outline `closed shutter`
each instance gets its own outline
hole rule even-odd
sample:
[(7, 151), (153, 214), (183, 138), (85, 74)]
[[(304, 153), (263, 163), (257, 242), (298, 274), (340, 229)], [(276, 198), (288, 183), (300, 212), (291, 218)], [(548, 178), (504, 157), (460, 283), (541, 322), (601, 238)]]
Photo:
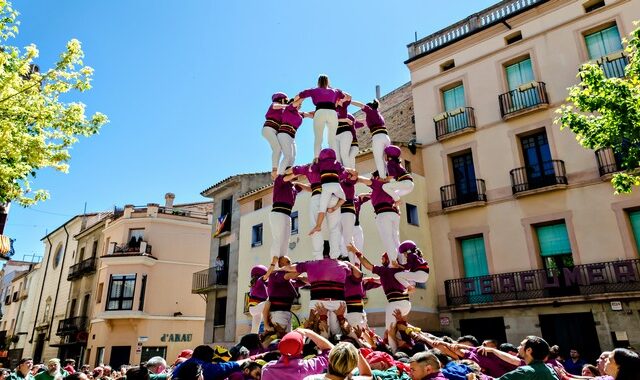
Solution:
[(606, 29), (585, 36), (585, 42), (587, 47), (589, 58), (591, 60), (600, 58), (609, 54), (623, 50), (621, 39), (617, 26), (613, 26)]
[(487, 275), (489, 274), (485, 250), (484, 239), (481, 235), (481, 237), (471, 238), (461, 240), (461, 244), (464, 267), (465, 277), (474, 277)]
[(571, 247), (565, 223), (561, 223), (552, 225), (536, 227), (536, 231), (539, 243), (541, 257), (549, 256), (571, 254)]

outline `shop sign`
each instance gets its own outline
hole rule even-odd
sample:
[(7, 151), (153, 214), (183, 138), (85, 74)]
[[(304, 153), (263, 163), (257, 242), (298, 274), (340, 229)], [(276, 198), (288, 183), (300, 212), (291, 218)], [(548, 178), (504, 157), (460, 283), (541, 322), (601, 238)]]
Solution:
[(177, 334), (173, 333), (175, 334), (163, 334), (160, 339), (163, 342), (191, 342), (192, 340), (192, 334)]
[(610, 303), (612, 311), (619, 311), (623, 310), (622, 303), (619, 301), (611, 301)]

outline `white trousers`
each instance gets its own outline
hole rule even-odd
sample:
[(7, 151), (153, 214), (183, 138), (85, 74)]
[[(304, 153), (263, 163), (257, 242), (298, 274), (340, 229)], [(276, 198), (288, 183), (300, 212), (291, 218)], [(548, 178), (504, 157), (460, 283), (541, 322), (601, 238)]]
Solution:
[(319, 109), (315, 111), (313, 122), (314, 128), (314, 157), (318, 157), (319, 153), (322, 148), (322, 143), (325, 125), (327, 126), (328, 147), (335, 150), (337, 149), (336, 138), (336, 134), (338, 123), (338, 118), (335, 110), (327, 109)]
[(277, 324), (282, 327), (284, 327), (286, 332), (291, 332), (291, 324), (292, 316), (291, 312), (287, 311), (274, 311), (270, 313), (271, 321), (273, 324)]
[(353, 137), (350, 131), (340, 133), (336, 136), (337, 144), (336, 156), (338, 161), (339, 161), (346, 167), (355, 169), (355, 163), (353, 166), (349, 166), (350, 162), (350, 155), (351, 145)]
[(272, 239), (271, 247), (270, 249), (271, 257), (281, 257), (287, 255), (289, 247), (289, 241), (291, 234), (291, 216), (278, 212), (269, 212), (269, 218), (271, 227)]
[(414, 182), (410, 180), (405, 180), (401, 181), (393, 181), (386, 183), (381, 188), (388, 194), (396, 201), (400, 200), (400, 197), (410, 193), (414, 187)]
[(367, 327), (367, 320), (366, 313), (364, 312), (351, 312), (345, 314), (345, 317), (348, 322), (351, 326), (359, 326), (363, 328)]
[(278, 174), (284, 174), (287, 167), (293, 166), (295, 160), (297, 148), (296, 146), (295, 139), (289, 135), (285, 133), (278, 133), (277, 138), (282, 151), (282, 158), (278, 167)]
[(252, 321), (251, 330), (252, 333), (258, 333), (259, 331), (260, 325), (262, 321), (262, 315), (264, 308), (266, 304), (266, 301), (264, 301), (254, 306), (249, 307), (249, 312), (252, 317)]
[[(323, 231), (328, 231), (329, 235), (330, 251), (330, 257), (336, 259), (340, 254), (340, 242), (341, 238), (340, 229), (340, 223), (341, 219), (340, 214), (340, 209), (332, 213), (327, 213), (323, 225)], [(318, 260), (323, 258), (324, 239), (322, 232), (317, 232), (311, 235), (313, 257)], [(310, 213), (310, 229), (316, 225), (317, 215), (320, 210), (320, 193), (312, 196), (309, 203)], [(331, 197), (329, 203), (329, 207), (333, 207), (337, 204), (338, 200), (336, 197)]]
[(341, 255), (349, 257), (350, 262), (355, 264), (355, 255), (352, 253), (347, 251), (346, 246), (354, 242), (354, 227), (356, 216), (352, 213), (341, 213), (341, 230), (342, 234), (341, 245), (340, 249)]
[(342, 188), (338, 182), (328, 183), (322, 184), (322, 191), (321, 195), (319, 208), (319, 212), (326, 212), (333, 195), (334, 197), (345, 200), (346, 198), (345, 194)]
[(372, 151), (375, 164), (377, 170), (381, 179), (387, 177), (386, 164), (384, 158), (384, 149), (388, 146), (392, 144), (388, 135), (383, 133), (379, 133), (372, 136)]
[(353, 238), (355, 247), (360, 251), (363, 251), (364, 247), (364, 237), (363, 230), (360, 224), (356, 226), (354, 226), (353, 233)]
[(356, 157), (359, 151), (359, 150), (358, 146), (351, 146), (349, 152), (349, 161), (342, 164), (346, 167), (355, 169), (356, 165)]
[(415, 285), (415, 283), (426, 283), (429, 277), (429, 273), (422, 271), (411, 272), (407, 271), (399, 272), (394, 275), (394, 276), (399, 283), (406, 287), (410, 285)]
[(394, 212), (384, 212), (376, 215), (375, 219), (380, 238), (390, 260), (392, 261), (397, 259), (398, 251), (398, 247), (400, 246), (399, 235), (400, 216)]
[(403, 316), (408, 315), (411, 310), (411, 302), (407, 300), (403, 300), (399, 301), (394, 301), (388, 303), (385, 309), (385, 325), (388, 330), (392, 323), (396, 323), (396, 319), (393, 314), (396, 309), (400, 310)]
[(311, 300), (309, 303), (309, 310), (313, 310), (318, 303), (322, 304), (329, 312), (328, 315), (328, 325), (331, 336), (342, 332), (339, 324), (335, 312), (341, 305), (345, 305), (345, 301), (334, 300), (330, 301), (318, 300)]
[(262, 132), (263, 137), (267, 140), (271, 148), (272, 152), (271, 161), (272, 159), (272, 168), (278, 168), (279, 163), (281, 155), (281, 149), (280, 144), (278, 140), (277, 135), (278, 134), (276, 130), (270, 127), (263, 127)]

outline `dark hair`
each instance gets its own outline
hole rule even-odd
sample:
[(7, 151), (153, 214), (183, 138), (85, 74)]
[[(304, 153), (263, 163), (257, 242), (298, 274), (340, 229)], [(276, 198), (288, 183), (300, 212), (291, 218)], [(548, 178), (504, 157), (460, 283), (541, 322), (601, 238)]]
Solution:
[(617, 348), (612, 351), (615, 362), (618, 366), (618, 373), (615, 379), (618, 380), (638, 380), (640, 372), (640, 356), (635, 352), (628, 349), (622, 348)]
[(254, 333), (250, 333), (245, 335), (241, 337), (239, 343), (237, 344), (245, 347), (250, 350), (249, 351), (262, 348), (262, 346), (259, 334)]
[(472, 335), (465, 335), (457, 339), (458, 344), (459, 343), (466, 342), (470, 342), (475, 347), (479, 346), (479, 342), (478, 342), (477, 338)]
[(599, 376), (601, 375), (600, 372), (597, 367), (591, 364), (585, 364), (583, 367), (583, 371), (585, 367), (586, 368), (595, 376)]
[(509, 343), (503, 343), (499, 345), (499, 350), (503, 352), (518, 352), (518, 348), (514, 345)]
[(258, 363), (254, 361), (246, 361), (248, 362), (244, 362), (241, 366), (241, 370), (249, 370), (249, 373), (257, 368), (262, 368), (262, 366)]
[(64, 376), (64, 380), (79, 380), (82, 378), (79, 376), (83, 375), (87, 376), (86, 375), (84, 372), (76, 372), (72, 374), (68, 374), (65, 378)]
[(441, 337), (441, 340), (446, 343), (456, 343), (456, 341), (452, 338), (448, 336), (447, 337), (446, 335)]
[[(181, 365), (179, 373), (173, 377), (174, 379), (185, 380), (194, 380), (198, 378), (202, 373), (202, 366), (195, 361), (185, 362), (185, 363)], [(130, 370), (127, 373), (127, 380), (130, 380), (128, 375)]]
[(200, 345), (195, 348), (192, 354), (192, 358), (198, 359), (207, 362), (212, 362), (214, 354), (214, 352), (213, 348), (207, 345)]
[(263, 360), (267, 362), (275, 360), (277, 360), (280, 358), (281, 354), (279, 351), (273, 351), (263, 354)]
[(380, 175), (379, 174), (378, 170), (375, 170), (375, 171), (371, 173), (371, 177), (374, 178), (379, 178)]
[(241, 345), (237, 345), (228, 350), (231, 355), (231, 359), (232, 361), (236, 361), (241, 356), (249, 356), (250, 354), (249, 350), (245, 347)]
[(317, 83), (318, 87), (325, 88), (329, 87), (329, 79), (327, 75), (323, 74), (322, 74), (318, 77), (318, 81)]
[[(126, 376), (127, 380), (149, 380), (150, 378), (148, 369), (147, 369), (143, 367), (133, 367), (129, 369), (128, 369), (126, 373)], [(181, 370), (184, 371), (184, 369)]]
[(366, 105), (375, 110), (377, 110), (379, 107), (379, 101), (377, 99), (373, 99), (372, 101), (366, 104)]
[(0, 370), (0, 374), (5, 376), (6, 377), (10, 376), (11, 374), (11, 370), (10, 370), (6, 368), (1, 368)]
[(548, 354), (549, 359), (557, 359), (560, 355), (560, 349), (558, 345), (554, 345), (550, 347), (549, 352), (549, 356)]
[(531, 354), (534, 360), (544, 360), (548, 356), (549, 352), (549, 346), (547, 342), (543, 338), (536, 336), (527, 336), (525, 340), (524, 349), (532, 348)]
[(19, 365), (22, 364), (23, 364), (29, 361), (33, 361), (34, 360), (30, 357), (25, 357), (21, 359), (20, 359), (18, 363)]
[(451, 361), (451, 358), (440, 350), (435, 348), (428, 350), (430, 352), (438, 358), (443, 367)]

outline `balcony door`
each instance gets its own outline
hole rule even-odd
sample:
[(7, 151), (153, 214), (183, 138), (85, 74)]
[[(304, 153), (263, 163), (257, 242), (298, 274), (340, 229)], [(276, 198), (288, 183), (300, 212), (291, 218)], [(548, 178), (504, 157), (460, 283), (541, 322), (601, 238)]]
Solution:
[(472, 202), (477, 200), (477, 184), (474, 167), (472, 153), (469, 152), (464, 154), (452, 157), (451, 159), (456, 193), (457, 204), (462, 204)]
[[(464, 88), (462, 84), (443, 92), (443, 100), (445, 111), (450, 112), (465, 106), (465, 99)], [(447, 118), (447, 132), (451, 132), (468, 127), (468, 123), (466, 121), (466, 116), (464, 112), (452, 115)]]
[(571, 247), (565, 222), (535, 227), (538, 240), (540, 252), (547, 277), (547, 284), (554, 283), (557, 277), (559, 287), (549, 287), (547, 291), (549, 296), (566, 296), (579, 294), (579, 289), (577, 285), (570, 286), (566, 286), (564, 270), (566, 268), (571, 270), (575, 265), (573, 261)]
[[(585, 35), (585, 42), (590, 60), (595, 60), (617, 52), (621, 52), (623, 48), (619, 31), (616, 25), (604, 29), (587, 35)], [(602, 69), (607, 77), (620, 77), (624, 76), (624, 68), (627, 62), (621, 55), (620, 59), (616, 59), (611, 61), (605, 59), (602, 63)]]
[(540, 103), (540, 97), (536, 87), (528, 88), (530, 89), (520, 90), (520, 86), (533, 82), (535, 78), (532, 66), (532, 62), (529, 57), (518, 62), (505, 67), (505, 72), (510, 93), (510, 103), (509, 108), (511, 112), (532, 107)]
[[(489, 274), (485, 250), (484, 239), (482, 235), (477, 237), (465, 238), (460, 240), (464, 270), (464, 274), (465, 278), (478, 277), (485, 276)], [(483, 295), (481, 292), (481, 282), (479, 278), (473, 281), (473, 291), (467, 293), (469, 303), (483, 303), (492, 301), (492, 297), (489, 295)]]
[(555, 183), (555, 173), (546, 132), (543, 131), (532, 135), (520, 137), (528, 184), (530, 189), (551, 185)]

